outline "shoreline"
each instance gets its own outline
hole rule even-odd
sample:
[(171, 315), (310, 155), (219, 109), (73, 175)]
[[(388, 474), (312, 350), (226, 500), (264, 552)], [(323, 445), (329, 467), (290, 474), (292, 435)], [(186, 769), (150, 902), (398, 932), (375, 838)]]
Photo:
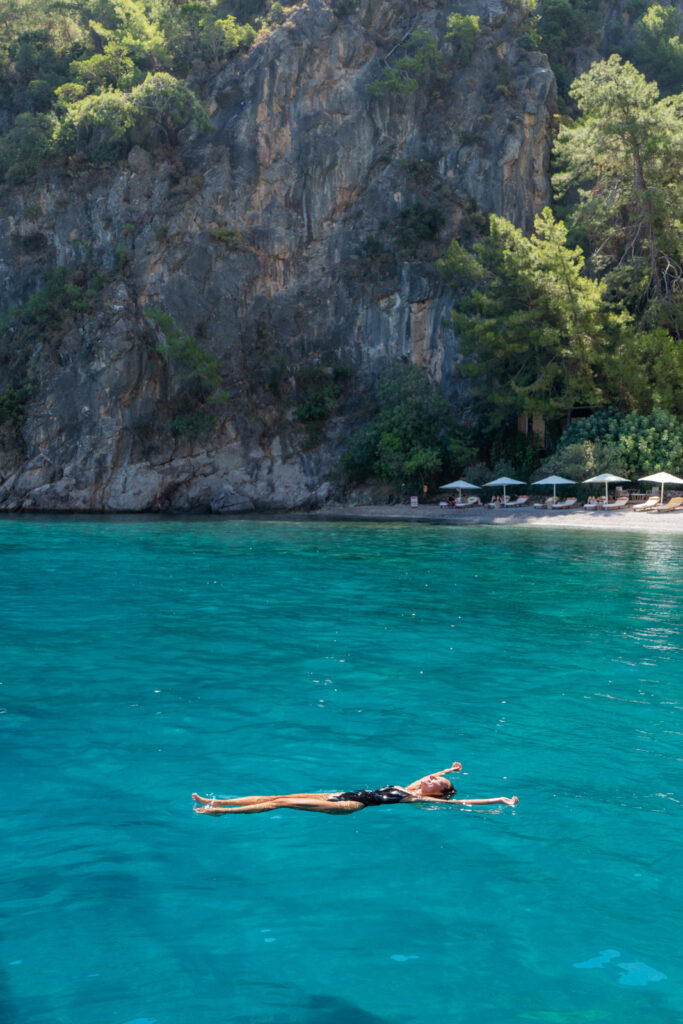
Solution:
[(263, 509), (231, 513), (139, 511), (28, 510), (0, 511), (0, 523), (15, 519), (34, 520), (43, 519), (81, 521), (103, 520), (108, 521), (184, 520), (225, 521), (233, 520), (347, 522), (422, 524), (437, 526), (549, 529), (565, 529), (622, 532), (637, 532), (653, 535), (683, 535), (683, 512), (663, 513), (635, 512), (627, 508), (607, 511), (578, 508), (551, 512), (531, 507), (503, 510), (483, 507), (447, 509), (427, 504), (414, 508), (406, 504), (348, 506), (338, 503), (329, 503), (316, 509)]
[(609, 511), (578, 508), (551, 512), (530, 507), (504, 510), (481, 507), (470, 509), (444, 509), (436, 505), (422, 505), (415, 508), (405, 505), (355, 506), (329, 505), (317, 510), (292, 514), (302, 518), (323, 521), (363, 521), (383, 523), (396, 522), (456, 526), (488, 526), (513, 528), (602, 530), (609, 531), (642, 532), (652, 534), (683, 535), (683, 512), (661, 513), (635, 512), (627, 508)]

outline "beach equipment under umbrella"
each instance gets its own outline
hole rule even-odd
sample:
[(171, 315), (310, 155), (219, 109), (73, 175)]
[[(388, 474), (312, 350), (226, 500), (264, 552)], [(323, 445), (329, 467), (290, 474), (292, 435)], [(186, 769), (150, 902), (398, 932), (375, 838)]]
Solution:
[(683, 480), (667, 472), (661, 472), (640, 478), (639, 481), (646, 481), (660, 484), (660, 504), (663, 504), (663, 497), (664, 485), (668, 483), (673, 484), (683, 484)]
[(532, 482), (532, 486), (553, 486), (553, 499), (556, 499), (556, 485), (573, 484), (576, 482), (556, 475), (552, 475), (538, 481)]
[(610, 473), (603, 473), (583, 481), (585, 483), (605, 483), (605, 501), (607, 504), (608, 498), (608, 487), (609, 483), (613, 483), (630, 482), (625, 478), (623, 478)]
[(518, 485), (524, 486), (526, 485), (524, 481), (517, 480), (504, 476), (483, 485), (484, 487), (492, 487), (503, 486), (503, 501), (506, 502), (507, 498), (506, 491), (506, 487)]
[(441, 485), (440, 489), (458, 490), (458, 500), (461, 500), (463, 489), (480, 489), (480, 487), (461, 479), (460, 479), (444, 485)]

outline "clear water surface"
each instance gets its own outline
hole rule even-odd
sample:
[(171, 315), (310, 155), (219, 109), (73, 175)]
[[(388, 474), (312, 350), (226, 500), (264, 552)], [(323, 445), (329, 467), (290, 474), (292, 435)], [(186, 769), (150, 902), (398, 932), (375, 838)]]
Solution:
[[(510, 1024), (514, 1022), (643, 1024), (683, 1022), (681, 799), (683, 668), (680, 591), (683, 539), (636, 534), (301, 522), (5, 519), (0, 522), (1, 682), (0, 1018), (4, 1024), (437, 1024)], [(231, 795), (403, 784), (454, 759), (464, 762), (461, 796), (519, 795), (519, 808), (483, 813), (447, 807), (388, 806), (338, 818), (292, 811), (215, 819), (192, 814), (191, 791)]]

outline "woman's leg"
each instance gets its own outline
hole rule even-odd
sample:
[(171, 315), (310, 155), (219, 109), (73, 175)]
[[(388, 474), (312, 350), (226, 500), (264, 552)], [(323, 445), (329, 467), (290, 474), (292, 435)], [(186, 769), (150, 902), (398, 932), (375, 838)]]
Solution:
[(272, 795), (249, 796), (224, 800), (204, 797), (202, 797), (193, 792), (192, 798), (195, 802), (204, 805), (210, 805), (214, 807), (245, 805), (280, 799), (297, 799), (301, 798), (312, 799), (327, 799), (330, 794), (324, 793), (302, 793), (279, 795)]
[(258, 802), (254, 802), (241, 806), (234, 806), (228, 807), (209, 804), (193, 807), (194, 813), (216, 816), (233, 813), (259, 813), (271, 810), (278, 806), (277, 800), (270, 798)]
[(331, 814), (349, 814), (361, 809), (364, 805), (355, 801), (345, 801), (333, 802), (326, 799), (321, 799), (319, 794), (294, 796), (268, 798), (259, 802), (252, 798), (250, 803), (236, 806), (204, 805), (194, 808), (195, 813), (206, 814), (213, 816), (234, 813), (260, 813), (276, 809), (294, 809), (319, 812)]

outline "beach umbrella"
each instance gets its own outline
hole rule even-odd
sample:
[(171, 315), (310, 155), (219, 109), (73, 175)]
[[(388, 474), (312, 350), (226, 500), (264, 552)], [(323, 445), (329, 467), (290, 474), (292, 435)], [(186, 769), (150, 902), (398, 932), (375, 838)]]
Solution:
[(507, 499), (506, 492), (506, 487), (518, 485), (524, 486), (526, 485), (524, 481), (517, 480), (504, 476), (483, 485), (484, 487), (494, 487), (503, 486), (503, 497), (504, 503)]
[(664, 485), (668, 483), (673, 484), (683, 484), (683, 480), (667, 472), (661, 472), (640, 478), (639, 481), (644, 481), (658, 483), (661, 485), (660, 492), (660, 504), (663, 504), (663, 497)]
[(461, 479), (460, 479), (444, 485), (441, 485), (440, 489), (458, 490), (458, 500), (461, 500), (463, 489), (480, 489), (480, 487)]
[(553, 499), (556, 500), (556, 486), (559, 485), (572, 484), (576, 482), (556, 475), (552, 475), (532, 483), (533, 486), (553, 486)]
[(613, 483), (628, 482), (628, 480), (610, 473), (602, 473), (602, 474), (589, 478), (582, 482), (587, 483), (605, 483), (605, 502), (608, 502), (608, 487), (609, 483)]

